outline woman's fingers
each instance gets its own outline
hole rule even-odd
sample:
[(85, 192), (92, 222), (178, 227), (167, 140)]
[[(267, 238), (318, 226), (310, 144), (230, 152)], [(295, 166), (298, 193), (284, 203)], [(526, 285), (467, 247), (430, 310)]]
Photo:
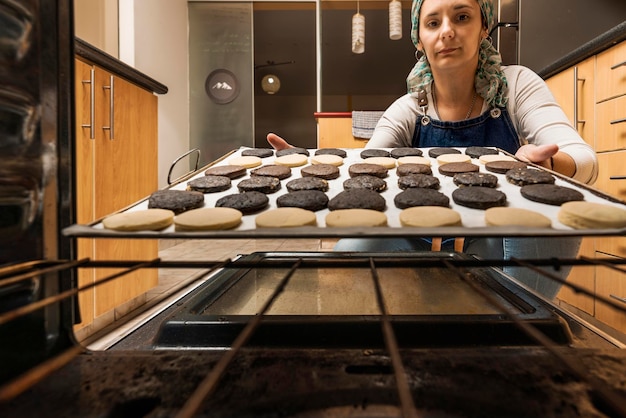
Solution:
[(549, 161), (559, 150), (558, 145), (554, 144), (547, 144), (538, 146), (533, 144), (527, 144), (519, 148), (515, 155), (519, 160), (527, 162), (531, 162), (551, 168)]
[(276, 150), (280, 150), (293, 147), (289, 143), (279, 136), (273, 133), (268, 133), (267, 138), (268, 143)]

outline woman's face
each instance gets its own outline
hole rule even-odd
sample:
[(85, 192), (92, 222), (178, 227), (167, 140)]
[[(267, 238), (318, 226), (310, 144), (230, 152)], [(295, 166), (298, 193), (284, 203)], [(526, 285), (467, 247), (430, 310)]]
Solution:
[(478, 61), (478, 50), (481, 41), (487, 34), (483, 26), (480, 7), (476, 0), (424, 0), (420, 11), (419, 26), (419, 38), (418, 49), (425, 53), (430, 65), (433, 70), (454, 70), (466, 66), (474, 70)]

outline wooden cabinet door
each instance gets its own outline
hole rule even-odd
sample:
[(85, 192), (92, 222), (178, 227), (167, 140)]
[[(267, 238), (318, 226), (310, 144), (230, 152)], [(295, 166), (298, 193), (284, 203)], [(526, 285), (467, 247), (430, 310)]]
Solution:
[[(76, 129), (75, 150), (76, 174), (75, 178), (76, 190), (76, 222), (81, 223), (87, 223), (93, 221), (93, 190), (94, 148), (95, 140), (91, 138), (92, 126), (95, 116), (92, 111), (94, 104), (92, 84), (94, 75), (92, 66), (78, 59), (75, 62), (75, 117)], [(94, 317), (94, 289), (92, 288), (79, 293), (78, 300), (80, 308), (81, 322), (76, 328), (80, 328), (92, 322)], [(77, 259), (92, 258), (94, 253), (94, 239), (80, 238), (77, 242)], [(78, 269), (78, 287), (93, 284), (95, 278), (93, 269)]]
[(550, 78), (546, 82), (557, 102), (562, 108), (571, 123), (586, 142), (594, 147), (595, 102), (594, 87), (595, 58), (590, 58)]
[[(145, 197), (157, 189), (157, 122), (157, 96), (100, 68), (77, 59), (75, 63), (76, 115), (76, 191), (77, 223), (88, 223), (120, 210)], [(79, 300), (82, 321), (77, 329), (89, 324), (96, 318), (145, 292), (158, 283), (158, 270), (147, 268), (80, 293)], [(77, 257), (98, 260), (152, 260), (158, 256), (158, 240), (81, 239), (77, 240)], [(115, 269), (80, 269), (78, 277), (80, 287), (120, 271)]]
[[(94, 203), (96, 220), (100, 218), (125, 208), (152, 193), (157, 187), (157, 97), (151, 93), (101, 69), (96, 68), (96, 89), (101, 105), (98, 112), (100, 138), (97, 144), (95, 156), (95, 190)], [(145, 292), (157, 284), (158, 278), (156, 269), (145, 269), (121, 277), (98, 287), (96, 291), (95, 304), (95, 317), (99, 316)], [(100, 239), (95, 242), (95, 252), (98, 260), (152, 260), (158, 256), (158, 240), (113, 239)], [(120, 271), (115, 269), (100, 269), (95, 276), (97, 280)]]
[[(557, 298), (583, 311), (592, 316), (594, 315), (595, 302), (594, 297), (577, 292), (573, 290), (568, 286), (564, 285), (559, 292)], [(596, 287), (595, 280), (595, 266), (574, 266), (567, 279), (568, 282), (581, 287), (593, 293)], [(582, 256), (592, 258), (595, 256), (595, 239), (591, 237), (587, 237), (582, 240), (581, 247), (577, 256)]]

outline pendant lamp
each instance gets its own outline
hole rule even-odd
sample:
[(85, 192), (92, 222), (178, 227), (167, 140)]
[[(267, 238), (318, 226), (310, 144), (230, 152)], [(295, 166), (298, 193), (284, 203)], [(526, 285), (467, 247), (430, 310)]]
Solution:
[(359, 13), (359, 2), (357, 2), (357, 13), (353, 15), (352, 20), (352, 52), (356, 54), (360, 54), (364, 53), (365, 49), (365, 16)]
[(389, 4), (389, 38), (392, 40), (398, 40), (402, 38), (402, 6), (400, 1), (396, 0), (391, 0)]

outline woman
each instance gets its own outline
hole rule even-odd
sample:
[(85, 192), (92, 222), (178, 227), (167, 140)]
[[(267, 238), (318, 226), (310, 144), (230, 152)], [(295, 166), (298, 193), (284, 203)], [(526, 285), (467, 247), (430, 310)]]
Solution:
[[(492, 2), (488, 0), (414, 0), (412, 8), (412, 40), (421, 56), (407, 78), (408, 94), (395, 101), (385, 112), (366, 146), (372, 148), (456, 146), (495, 146), (515, 154), (518, 159), (541, 165), (585, 183), (593, 183), (597, 175), (597, 160), (594, 152), (576, 132), (544, 83), (533, 71), (521, 66), (501, 66), (501, 57), (489, 40), (489, 33), (495, 24)], [(576, 257), (580, 243), (578, 238), (502, 238), (468, 240), (465, 251), (486, 258), (523, 258)], [(377, 251), (427, 249), (420, 240), (366, 240), (343, 239), (334, 249), (339, 250)], [(505, 268), (506, 271), (549, 298), (557, 294), (560, 285), (522, 268)], [(269, 133), (268, 142), (277, 149), (291, 146), (277, 136)], [(560, 273), (565, 278), (569, 271), (563, 269)]]

